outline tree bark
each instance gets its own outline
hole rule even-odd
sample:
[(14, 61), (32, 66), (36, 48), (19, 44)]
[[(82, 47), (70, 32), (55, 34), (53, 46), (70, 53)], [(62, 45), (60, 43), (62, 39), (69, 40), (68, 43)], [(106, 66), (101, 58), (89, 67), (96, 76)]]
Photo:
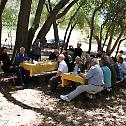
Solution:
[(92, 40), (94, 28), (94, 20), (96, 12), (102, 7), (107, 0), (106, 0), (102, 1), (102, 3), (94, 10), (91, 20), (91, 28), (90, 32), (89, 45), (89, 50), (88, 50), (90, 53), (91, 49)]
[[(59, 48), (59, 40), (58, 27), (56, 20), (56, 16), (55, 19), (53, 23), (54, 36), (55, 42), (55, 48)], [(49, 8), (47, 5), (47, 9), (49, 13), (52, 11), (52, 8), (50, 0), (48, 0)]]
[(36, 12), (35, 16), (34, 21), (31, 28), (29, 29), (28, 34), (28, 39), (27, 48), (29, 51), (32, 44), (33, 39), (36, 31), (38, 29), (41, 16), (41, 15), (43, 8), (44, 3), (45, 5), (45, 0), (39, 0)]
[(49, 15), (43, 26), (39, 32), (37, 36), (37, 38), (41, 39), (41, 40), (45, 37), (49, 30), (51, 26), (55, 20), (55, 18), (60, 10), (71, 0), (60, 0), (60, 1), (54, 8)]
[(113, 37), (114, 33), (115, 24), (112, 24), (111, 28), (112, 27), (110, 31), (110, 36), (108, 44), (106, 51), (106, 53), (108, 53), (109, 54), (111, 47)]
[(2, 14), (6, 4), (8, 0), (1, 0), (0, 7), (0, 48), (1, 46), (1, 42), (2, 30)]
[(72, 21), (79, 10), (80, 8), (83, 4), (81, 4), (78, 8), (70, 19), (70, 20), (66, 29), (64, 37), (63, 46), (62, 44), (61, 52), (62, 52), (64, 48), (67, 35), (67, 33)]
[(69, 41), (70, 37), (73, 30), (77, 23), (77, 20), (72, 27), (72, 24), (67, 38), (67, 40), (65, 46), (64, 50), (65, 49), (66, 51), (69, 43)]
[(16, 50), (20, 50), (18, 49), (22, 46), (26, 48), (27, 51), (28, 34), (28, 29), (29, 19), (31, 7), (32, 0), (21, 0), (20, 9), (20, 11), (18, 17), (17, 29), (16, 34), (16, 40), (13, 54), (12, 58), (14, 58), (16, 51)]
[(112, 48), (113, 49), (111, 49), (109, 54), (111, 55), (112, 53), (115, 49), (119, 41), (124, 33), (126, 29), (123, 29), (120, 33), (117, 39)]

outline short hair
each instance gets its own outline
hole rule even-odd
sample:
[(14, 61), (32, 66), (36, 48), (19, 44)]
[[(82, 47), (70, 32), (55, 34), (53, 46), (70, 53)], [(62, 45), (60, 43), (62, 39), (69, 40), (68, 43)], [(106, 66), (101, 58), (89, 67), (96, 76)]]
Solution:
[(89, 57), (89, 59), (88, 57), (85, 64), (87, 65), (91, 63), (93, 59), (94, 58)]
[(117, 58), (123, 62), (123, 57), (122, 57)]
[(64, 60), (65, 58), (64, 54), (60, 54), (59, 57), (63, 58)]
[(98, 59), (96, 58), (92, 58), (91, 62), (95, 62), (98, 63)]
[(78, 56), (76, 56), (75, 60), (80, 60), (82, 59)]
[(25, 51), (25, 47), (20, 47), (20, 51), (23, 50)]
[(122, 50), (120, 51), (119, 52), (119, 53), (123, 53), (123, 50)]

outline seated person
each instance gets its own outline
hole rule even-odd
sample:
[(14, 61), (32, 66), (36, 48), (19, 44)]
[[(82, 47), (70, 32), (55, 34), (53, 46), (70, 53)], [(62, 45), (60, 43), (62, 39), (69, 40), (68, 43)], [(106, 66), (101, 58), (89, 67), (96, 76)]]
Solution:
[[(16, 58), (16, 62), (17, 66), (19, 66), (21, 62), (30, 60), (30, 59), (25, 51), (25, 49), (26, 48), (22, 47), (21, 46), (20, 51), (17, 55)], [(28, 75), (30, 75), (29, 71), (28, 71), (23, 68), (22, 69), (22, 73), (21, 71), (22, 77), (24, 82), (26, 83), (27, 79), (28, 81), (30, 76)]]
[(65, 56), (62, 54), (61, 53), (58, 57), (59, 65), (56, 75), (52, 77), (49, 81), (49, 86), (51, 91), (55, 91), (58, 85), (58, 82), (62, 81), (61, 80), (61, 74), (63, 73), (67, 73), (68, 71), (68, 67), (65, 61), (64, 62)]
[(88, 72), (85, 74), (87, 75), (85, 75), (81, 73), (80, 76), (87, 80), (88, 81), (88, 85), (82, 85), (78, 86), (75, 90), (70, 93), (66, 95), (60, 95), (60, 98), (65, 101), (69, 102), (81, 93), (84, 92), (93, 92), (91, 91), (98, 93), (96, 92), (101, 92), (99, 91), (103, 90), (104, 84), (103, 78), (104, 79), (103, 73), (99, 65), (98, 64), (96, 59), (91, 59), (89, 60), (88, 58), (88, 63), (87, 63), (89, 71), (88, 69)]
[(116, 57), (112, 57), (113, 61), (112, 63), (116, 71), (117, 76), (116, 80), (119, 81), (121, 81), (123, 78), (123, 72), (122, 74), (121, 69), (119, 65), (118, 64)]
[(54, 50), (54, 52), (52, 52), (49, 56), (49, 60), (56, 60), (57, 62), (57, 58), (59, 54), (59, 51), (58, 50)]
[(2, 47), (0, 52), (0, 56), (1, 66), (2, 70), (6, 73), (11, 72), (10, 66), (11, 68), (12, 64), (12, 63), (7, 53), (7, 48), (6, 47)]
[[(78, 68), (80, 68), (80, 70), (83, 74), (84, 72), (84, 65), (82, 64), (82, 60), (78, 55), (75, 59), (75, 62), (73, 70), (74, 73), (77, 73)], [(71, 65), (71, 67), (72, 67), (72, 66)]]
[(121, 56), (120, 58), (119, 56), (118, 60), (119, 66), (123, 75), (123, 77), (126, 76), (126, 63)]
[(123, 56), (123, 50), (119, 51), (119, 54), (117, 56), (117, 60), (118, 60), (120, 59), (118, 58)]
[(13, 65), (7, 53), (7, 48), (6, 47), (2, 47), (0, 53), (0, 65), (2, 69), (4, 72), (5, 73), (16, 73), (17, 75), (18, 82), (21, 84), (23, 84), (23, 82), (21, 74), (21, 69), (18, 67)]
[(106, 62), (106, 60), (102, 59), (100, 61), (100, 65), (103, 72), (104, 78), (104, 85), (108, 92), (109, 91), (111, 90), (111, 71), (107, 65)]
[(25, 49), (26, 48), (22, 47), (21, 46), (20, 51), (17, 55), (16, 58), (16, 64), (19, 66), (20, 63), (27, 60), (31, 60), (30, 59), (25, 51)]

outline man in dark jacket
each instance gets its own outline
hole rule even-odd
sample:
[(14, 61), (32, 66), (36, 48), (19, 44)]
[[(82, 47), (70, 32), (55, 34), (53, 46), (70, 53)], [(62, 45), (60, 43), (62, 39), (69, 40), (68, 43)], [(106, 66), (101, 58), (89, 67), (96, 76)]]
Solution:
[(70, 51), (74, 52), (73, 57), (73, 61), (75, 61), (75, 59), (77, 56), (81, 57), (83, 51), (82, 51), (81, 47), (81, 43), (77, 43), (77, 48), (73, 49), (75, 48), (70, 48)]
[(21, 68), (18, 67), (13, 65), (7, 53), (7, 48), (6, 47), (2, 47), (0, 51), (0, 65), (2, 69), (4, 72), (5, 73), (16, 73), (17, 74), (18, 82), (20, 82), (22, 85), (23, 83), (21, 72)]

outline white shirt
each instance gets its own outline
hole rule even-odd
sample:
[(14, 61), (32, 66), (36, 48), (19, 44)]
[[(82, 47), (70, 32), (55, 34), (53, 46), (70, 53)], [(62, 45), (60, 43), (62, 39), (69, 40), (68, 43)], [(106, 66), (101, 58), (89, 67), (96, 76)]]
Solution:
[(97, 85), (104, 85), (104, 78), (102, 70), (98, 64), (97, 64), (93, 66), (88, 70), (88, 71), (85, 77), (88, 81), (88, 84)]
[(65, 61), (63, 59), (59, 64), (58, 71), (59, 71), (63, 73), (68, 73), (68, 67)]

